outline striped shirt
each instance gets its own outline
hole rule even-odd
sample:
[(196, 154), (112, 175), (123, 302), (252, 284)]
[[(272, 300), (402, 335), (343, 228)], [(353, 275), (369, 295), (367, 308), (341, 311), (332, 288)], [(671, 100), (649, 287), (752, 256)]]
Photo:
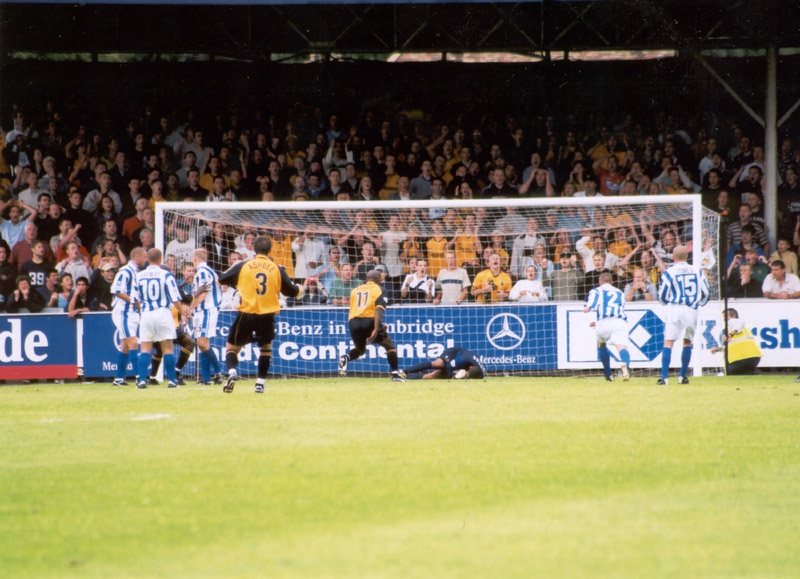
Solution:
[(678, 262), (662, 273), (658, 297), (661, 304), (680, 304), (696, 309), (706, 304), (709, 298), (710, 290), (704, 275), (700, 269), (685, 262)]
[[(135, 310), (134, 303), (139, 299), (138, 288), (138, 276), (139, 270), (137, 265), (131, 261), (119, 269), (112, 283), (111, 292), (114, 296), (112, 306), (113, 310), (127, 313)], [(121, 293), (130, 297), (130, 303), (116, 296)]]
[(166, 269), (161, 266), (151, 265), (138, 274), (138, 288), (139, 298), (142, 303), (142, 312), (150, 311), (154, 311), (161, 308), (168, 308), (172, 303), (181, 301), (181, 295), (175, 277)]
[(206, 311), (220, 308), (222, 297), (222, 293), (217, 274), (210, 268), (205, 261), (197, 267), (195, 276), (192, 283), (192, 294), (195, 295), (205, 290), (207, 292), (203, 301), (197, 307), (197, 309)]
[(588, 294), (585, 307), (597, 312), (597, 320), (608, 318), (618, 318), (626, 321), (625, 304), (625, 298), (623, 292), (609, 284), (604, 284), (591, 290)]

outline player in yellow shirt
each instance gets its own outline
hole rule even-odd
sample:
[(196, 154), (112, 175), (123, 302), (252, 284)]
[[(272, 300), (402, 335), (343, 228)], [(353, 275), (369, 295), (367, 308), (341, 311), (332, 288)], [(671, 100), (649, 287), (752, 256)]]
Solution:
[(475, 278), (472, 289), (472, 293), (478, 302), (487, 303), (494, 303), (506, 301), (512, 287), (512, 282), (510, 276), (501, 270), (501, 257), (494, 253), (489, 259), (489, 268), (480, 272)]
[(406, 382), (403, 372), (399, 370), (397, 352), (386, 326), (382, 322), (387, 303), (380, 286), (381, 274), (378, 270), (370, 270), (366, 275), (366, 282), (351, 291), (349, 317), (350, 333), (355, 345), (348, 354), (342, 355), (339, 360), (339, 376), (346, 376), (349, 362), (354, 361), (366, 353), (367, 343), (370, 342), (382, 347), (386, 350), (392, 381), (399, 382)]
[(283, 269), (276, 265), (269, 256), (273, 243), (268, 236), (257, 237), (254, 243), (255, 258), (238, 263), (220, 276), (219, 280), (222, 285), (236, 286), (241, 296), (241, 303), (238, 307), (239, 312), (230, 329), (226, 349), (226, 365), (229, 373), (222, 391), (229, 393), (233, 391), (234, 385), (238, 378), (238, 353), (245, 344), (257, 342), (260, 351), (255, 392), (262, 393), (271, 362), (272, 344), (274, 337), (274, 316), (280, 312), (279, 294), (282, 293), (288, 297), (301, 298), (304, 292), (302, 287), (294, 284)]

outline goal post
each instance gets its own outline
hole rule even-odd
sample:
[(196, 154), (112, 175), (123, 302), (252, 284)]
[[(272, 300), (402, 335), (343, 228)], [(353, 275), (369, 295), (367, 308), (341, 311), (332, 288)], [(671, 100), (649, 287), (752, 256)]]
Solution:
[[(595, 261), (614, 272), (616, 284), (623, 290), (639, 267), (657, 284), (659, 267), (668, 266), (671, 241), (692, 243), (692, 260), (707, 271), (713, 299), (719, 298), (719, 283), (716, 269), (719, 227), (717, 214), (701, 206), (699, 194), (665, 196), (406, 201), (210, 202), (164, 202), (156, 204), (156, 246), (165, 252), (165, 263), (180, 278), (192, 275), (187, 263), (194, 248), (207, 247), (211, 267), (222, 272), (238, 260), (251, 257), (253, 237), (266, 234), (273, 239), (272, 257), (292, 277), (310, 288), (301, 302), (285, 298), (277, 321), (271, 373), (289, 376), (334, 376), (338, 357), (352, 346), (347, 328), (347, 309), (341, 299), (377, 263), (385, 268), (384, 290), (391, 303), (384, 318), (398, 347), (401, 369), (438, 354), (450, 346), (469, 348), (482, 358), (490, 374), (597, 374), (601, 372), (588, 315), (582, 313), (583, 298), (596, 280)], [(639, 301), (628, 304), (633, 369), (660, 367), (660, 350), (663, 339), (663, 313), (657, 302)], [(354, 376), (386, 373), (385, 353), (370, 345), (366, 356), (349, 370)], [(488, 266), (496, 253), (509, 279), (490, 274), (486, 291), (474, 291), (475, 280)], [(233, 313), (221, 315), (222, 336), (212, 345), (221, 350)], [(228, 288), (223, 302), (229, 310), (236, 306), (236, 291)], [(240, 355), (244, 363), (258, 358), (246, 347)], [(694, 373), (702, 371), (701, 356), (694, 356)], [(454, 257), (456, 269), (446, 267)]]

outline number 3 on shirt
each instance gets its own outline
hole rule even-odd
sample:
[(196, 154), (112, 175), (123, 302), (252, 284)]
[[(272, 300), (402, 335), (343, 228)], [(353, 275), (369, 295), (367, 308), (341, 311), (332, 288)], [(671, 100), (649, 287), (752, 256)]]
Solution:
[(267, 280), (268, 278), (266, 274), (261, 271), (254, 276), (258, 284), (256, 290), (257, 295), (261, 296), (267, 294)]

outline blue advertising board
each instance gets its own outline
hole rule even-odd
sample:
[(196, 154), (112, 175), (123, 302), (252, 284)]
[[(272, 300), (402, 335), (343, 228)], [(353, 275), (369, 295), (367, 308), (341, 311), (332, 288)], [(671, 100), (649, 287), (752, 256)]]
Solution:
[(8, 380), (49, 379), (65, 379), (77, 377), (77, 327), (76, 320), (63, 314), (0, 315), (0, 364), (2, 368), (2, 379)]
[[(491, 306), (392, 307), (387, 310), (384, 321), (396, 346), (401, 368), (440, 355), (445, 348), (456, 346), (468, 348), (476, 353), (490, 372), (552, 370), (557, 369), (557, 343), (555, 339), (556, 305), (513, 305)], [(353, 346), (348, 329), (348, 311), (344, 308), (322, 307), (284, 308), (276, 318), (276, 330), (270, 374), (289, 375), (336, 374), (338, 358)], [(387, 373), (388, 369), (384, 350), (369, 344), (366, 356), (350, 364), (350, 373), (354, 375)], [(220, 360), (224, 360), (224, 348), (228, 329), (235, 316), (235, 312), (221, 312), (219, 320), (220, 335), (210, 341)], [(256, 375), (258, 349), (251, 345), (244, 348), (240, 354), (240, 374)], [(185, 367), (184, 375), (193, 375), (194, 369), (192, 362)]]

